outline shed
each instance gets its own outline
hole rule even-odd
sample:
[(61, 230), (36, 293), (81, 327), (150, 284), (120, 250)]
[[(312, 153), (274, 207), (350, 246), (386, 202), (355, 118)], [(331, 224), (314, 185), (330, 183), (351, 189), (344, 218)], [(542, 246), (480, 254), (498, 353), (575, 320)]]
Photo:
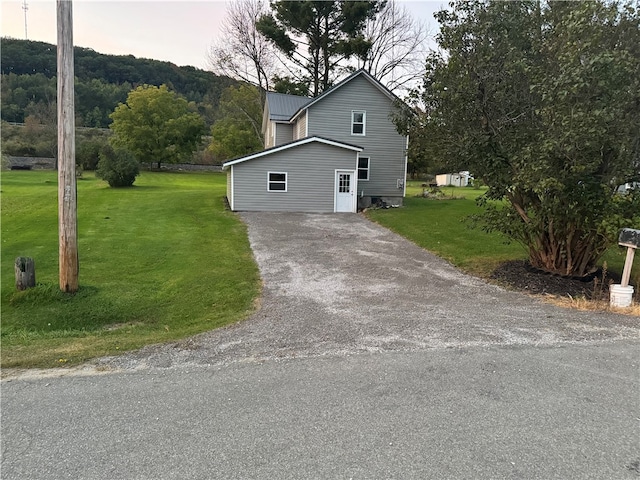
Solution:
[(470, 180), (471, 176), (469, 171), (461, 171), (463, 172), (443, 174), (436, 175), (436, 182), (438, 186), (451, 186), (464, 187), (468, 185)]
[(333, 212), (357, 212), (358, 153), (363, 149), (356, 145), (341, 142), (321, 137), (315, 136), (300, 139), (226, 162), (223, 167), (227, 172), (227, 196), (232, 211), (272, 211), (328, 213)]

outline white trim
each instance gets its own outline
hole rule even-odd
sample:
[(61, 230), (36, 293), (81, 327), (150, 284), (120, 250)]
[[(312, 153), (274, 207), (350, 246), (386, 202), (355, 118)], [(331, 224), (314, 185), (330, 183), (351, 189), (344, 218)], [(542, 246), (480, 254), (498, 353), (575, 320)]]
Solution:
[(408, 160), (409, 137), (409, 135), (408, 134), (406, 137), (406, 143), (404, 161), (404, 178), (403, 185), (404, 183), (403, 193), (403, 197), (406, 197), (407, 176)]
[(272, 130), (272, 139), (271, 146), (276, 146), (277, 130), (277, 124), (276, 122), (272, 122), (273, 129)]
[[(366, 136), (366, 110), (351, 110), (351, 132), (350, 132), (352, 136)], [(359, 124), (357, 125), (361, 124), (359, 123), (354, 122), (354, 114), (356, 114), (357, 113), (361, 113), (363, 117), (362, 120), (362, 133), (354, 133), (354, 125)]]
[(231, 211), (234, 211), (234, 171), (233, 166), (230, 170), (229, 174), (230, 178), (230, 191), (229, 193), (231, 198), (227, 200), (229, 200), (229, 204)]
[[(288, 172), (276, 171), (267, 171), (267, 192), (272, 193), (286, 193), (288, 190)], [(269, 179), (271, 174), (285, 175), (284, 184), (285, 187), (284, 190), (274, 189), (275, 190), (270, 189), (271, 183), (277, 183), (281, 185), (282, 181), (273, 181)]]
[(363, 151), (363, 148), (357, 146), (336, 141), (314, 136), (315, 137), (308, 137), (286, 144), (259, 152), (227, 162), (223, 164), (223, 169), (231, 166), (240, 163), (267, 155), (312, 142), (318, 142), (337, 147), (359, 152)]
[(307, 108), (306, 112), (305, 121), (305, 137), (308, 137), (309, 125), (309, 111)]
[(337, 197), (339, 185), (338, 178), (338, 173), (350, 173), (352, 180), (352, 199), (351, 212), (338, 212), (341, 213), (356, 213), (357, 209), (357, 197), (358, 187), (357, 170), (339, 169), (334, 169), (334, 205), (333, 212), (337, 214)]

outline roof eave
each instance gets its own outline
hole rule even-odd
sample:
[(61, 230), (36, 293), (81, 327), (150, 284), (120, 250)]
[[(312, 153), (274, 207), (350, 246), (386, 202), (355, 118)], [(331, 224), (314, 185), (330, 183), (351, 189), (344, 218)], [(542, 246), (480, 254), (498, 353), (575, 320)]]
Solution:
[(231, 166), (257, 158), (275, 153), (279, 151), (285, 150), (308, 143), (317, 142), (342, 148), (354, 151), (355, 152), (361, 152), (365, 149), (356, 145), (340, 142), (322, 137), (314, 136), (312, 137), (306, 137), (289, 143), (274, 147), (241, 157), (236, 158), (224, 163), (222, 166), (224, 171)]

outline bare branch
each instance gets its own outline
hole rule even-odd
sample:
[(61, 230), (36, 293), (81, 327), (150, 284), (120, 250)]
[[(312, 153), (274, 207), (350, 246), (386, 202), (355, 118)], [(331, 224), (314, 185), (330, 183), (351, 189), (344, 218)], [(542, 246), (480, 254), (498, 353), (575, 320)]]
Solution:
[(270, 43), (255, 29), (255, 23), (261, 15), (267, 12), (267, 3), (262, 0), (236, 0), (227, 5), (227, 14), (222, 26), (220, 39), (210, 47), (208, 55), (208, 65), (214, 73), (227, 76), (258, 86), (263, 93), (269, 90), (269, 81), (278, 71), (279, 62)]
[(390, 0), (375, 18), (368, 21), (364, 32), (366, 40), (370, 42), (371, 46), (365, 58), (358, 61), (358, 68), (363, 68), (374, 76), (392, 90), (402, 87), (423, 77), (424, 73), (424, 62), (427, 52), (426, 44), (429, 34), (426, 25), (414, 19), (408, 11), (403, 7), (398, 6), (394, 0)]

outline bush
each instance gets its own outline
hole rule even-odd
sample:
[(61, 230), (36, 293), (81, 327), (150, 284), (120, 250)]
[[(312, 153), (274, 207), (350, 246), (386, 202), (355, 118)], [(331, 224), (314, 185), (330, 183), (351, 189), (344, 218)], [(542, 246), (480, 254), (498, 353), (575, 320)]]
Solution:
[(107, 140), (96, 139), (98, 140), (86, 140), (79, 142), (79, 143), (76, 149), (76, 164), (84, 170), (96, 170), (98, 162), (100, 158), (100, 151), (106, 145)]
[(136, 177), (139, 173), (139, 165), (134, 155), (128, 150), (121, 148), (114, 149), (111, 145), (106, 145), (101, 149), (96, 172), (96, 176), (108, 182), (111, 187), (125, 187), (132, 186)]

